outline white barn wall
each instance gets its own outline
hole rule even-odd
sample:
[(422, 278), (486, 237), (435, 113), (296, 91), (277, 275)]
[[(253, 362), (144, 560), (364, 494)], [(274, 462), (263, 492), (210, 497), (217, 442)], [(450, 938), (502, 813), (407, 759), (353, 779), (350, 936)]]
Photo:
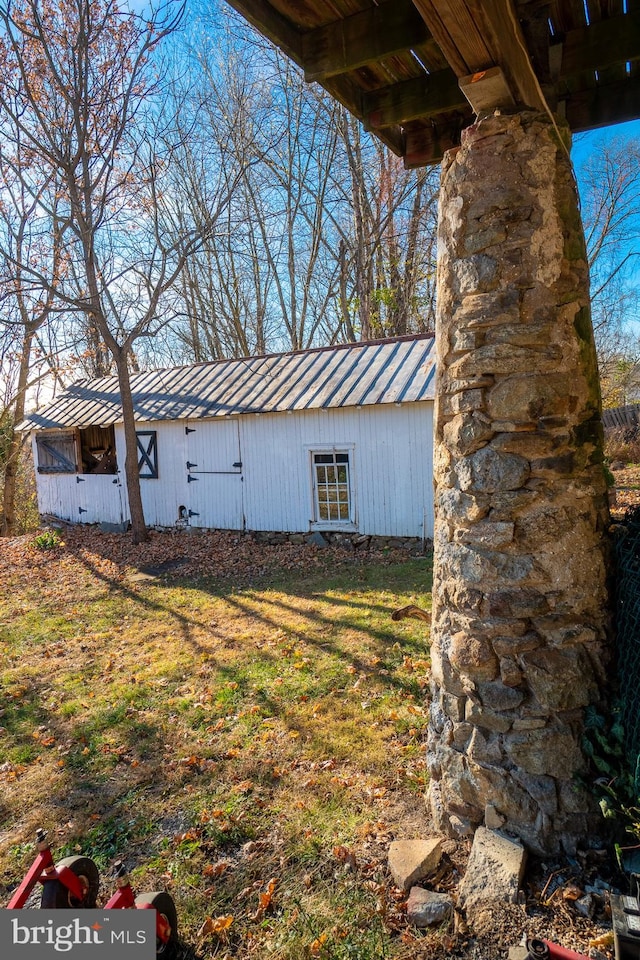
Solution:
[(240, 418), (241, 444), (244, 478), (244, 507), (247, 530), (278, 530), (292, 532), (309, 530), (313, 515), (310, 452), (314, 446), (330, 445), (337, 449), (353, 448), (351, 468), (357, 531), (382, 536), (423, 536), (423, 517), (427, 517), (425, 536), (433, 536), (432, 448), (433, 440), (433, 403), (425, 402), (398, 406), (392, 405), (305, 411), (301, 413), (252, 415)]
[[(141, 478), (140, 483), (142, 499), (146, 523), (151, 526), (173, 526), (178, 518), (178, 506), (184, 504), (186, 481), (186, 456), (184, 448), (185, 428), (185, 421), (165, 421), (159, 422), (136, 423), (136, 428), (142, 431), (155, 430), (157, 434), (158, 479), (149, 479)], [(125, 450), (124, 429), (119, 423), (115, 428), (117, 456), (120, 473), (124, 476)], [(127, 520), (129, 515), (127, 506)]]
[[(344, 529), (380, 536), (433, 536), (432, 446), (433, 442), (433, 404), (427, 401), (400, 405), (382, 404), (352, 408), (313, 410), (188, 421), (154, 421), (137, 423), (138, 429), (157, 431), (158, 479), (140, 479), (146, 521), (149, 525), (174, 526), (181, 506), (195, 513), (189, 520), (193, 526), (263, 531), (306, 532), (313, 528), (311, 452), (314, 448), (345, 449), (349, 451), (355, 524)], [(38, 483), (40, 512), (75, 522), (120, 522), (129, 518), (124, 481), (124, 437), (121, 424), (115, 427), (117, 457), (120, 470), (118, 477), (85, 475), (39, 474)], [(232, 423), (237, 424), (241, 472), (225, 462), (238, 454), (227, 449)], [(198, 465), (189, 484), (187, 462), (192, 457), (196, 435)], [(216, 433), (226, 453), (223, 463), (215, 450)], [(203, 467), (230, 473), (200, 473)], [(198, 433), (185, 434), (186, 426)]]

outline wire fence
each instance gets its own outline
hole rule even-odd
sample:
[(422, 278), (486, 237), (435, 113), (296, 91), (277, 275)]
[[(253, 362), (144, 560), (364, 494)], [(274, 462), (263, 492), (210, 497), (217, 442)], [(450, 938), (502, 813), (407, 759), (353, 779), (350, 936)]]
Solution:
[(640, 754), (640, 507), (635, 507), (626, 513), (621, 529), (615, 541), (616, 567), (616, 621), (618, 674), (622, 724), (625, 732), (625, 747), (632, 771), (638, 771)]

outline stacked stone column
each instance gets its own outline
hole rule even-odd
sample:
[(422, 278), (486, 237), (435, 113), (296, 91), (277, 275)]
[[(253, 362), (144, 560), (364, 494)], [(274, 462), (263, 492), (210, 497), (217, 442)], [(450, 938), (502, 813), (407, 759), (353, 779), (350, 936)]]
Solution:
[(521, 837), (530, 848), (541, 853), (572, 848), (589, 830), (593, 801), (574, 779), (584, 769), (581, 742), (585, 706), (601, 701), (606, 683), (607, 615), (605, 557), (608, 510), (602, 455), (599, 390), (589, 306), (588, 272), (574, 180), (562, 130), (544, 115), (520, 113), (488, 117), (464, 131), (461, 148), (448, 154), (443, 164), (440, 202), (437, 337), (439, 376), (436, 409), (436, 506), (432, 656), (433, 695), (428, 750), (432, 810), (438, 827), (462, 836), (486, 819)]

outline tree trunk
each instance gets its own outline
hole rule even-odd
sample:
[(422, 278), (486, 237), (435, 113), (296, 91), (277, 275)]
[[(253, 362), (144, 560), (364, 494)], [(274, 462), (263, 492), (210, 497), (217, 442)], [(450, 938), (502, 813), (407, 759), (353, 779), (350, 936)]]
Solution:
[(135, 417), (126, 352), (121, 350), (116, 357), (117, 368), (122, 410), (126, 452), (125, 461), (125, 475), (128, 498), (133, 542), (137, 544), (144, 542), (148, 539), (141, 494), (138, 461), (138, 452)]
[(20, 361), (17, 389), (13, 412), (13, 426), (11, 432), (5, 468), (5, 474), (3, 498), (3, 505), (2, 536), (13, 536), (16, 531), (15, 506), (17, 482), (17, 476), (22, 440), (21, 436), (16, 432), (15, 428), (24, 418), (32, 345), (36, 330), (26, 329), (24, 337)]
[(593, 801), (575, 779), (586, 767), (581, 750), (584, 708), (605, 698), (608, 633), (606, 574), (607, 495), (603, 466), (599, 387), (589, 307), (588, 268), (569, 155), (549, 117), (525, 113), (482, 119), (463, 133), (461, 149), (448, 153), (443, 164), (440, 202), (437, 339), (439, 380), (436, 408), (436, 507), (432, 649), (432, 705), (428, 749), (431, 807), (438, 826), (460, 836), (471, 832), (489, 813), (541, 855), (572, 848), (592, 828)]

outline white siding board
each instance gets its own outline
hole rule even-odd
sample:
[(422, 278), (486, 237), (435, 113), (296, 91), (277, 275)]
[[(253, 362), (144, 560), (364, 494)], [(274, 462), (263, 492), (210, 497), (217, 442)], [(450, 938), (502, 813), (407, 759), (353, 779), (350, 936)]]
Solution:
[(238, 418), (218, 418), (214, 420), (201, 420), (188, 422), (185, 444), (188, 462), (193, 464), (186, 476), (188, 508), (191, 512), (190, 522), (192, 526), (225, 529), (242, 529), (244, 524), (242, 496), (243, 490), (243, 480), (240, 468), (233, 465), (241, 462), (238, 422)]

